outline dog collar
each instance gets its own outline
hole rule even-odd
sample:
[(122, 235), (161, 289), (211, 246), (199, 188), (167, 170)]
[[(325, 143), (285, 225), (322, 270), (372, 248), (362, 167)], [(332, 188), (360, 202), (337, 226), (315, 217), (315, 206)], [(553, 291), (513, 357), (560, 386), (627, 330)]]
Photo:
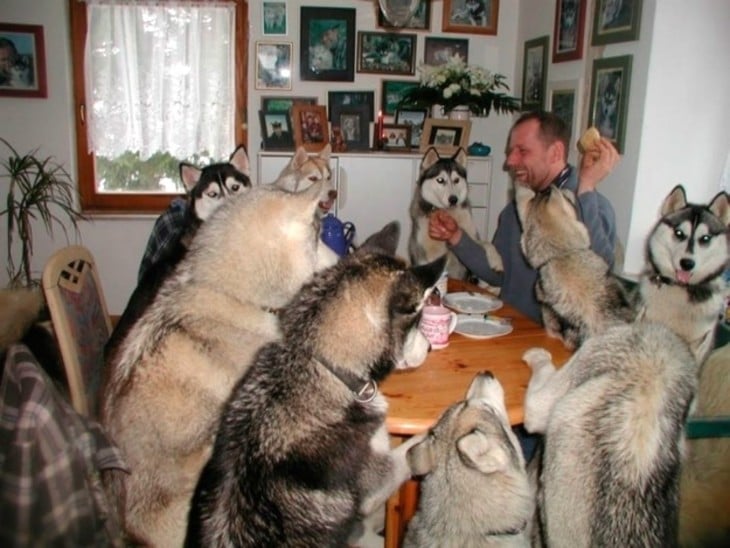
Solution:
[(354, 394), (355, 400), (361, 403), (368, 403), (374, 400), (378, 393), (377, 382), (373, 379), (364, 380), (354, 375), (342, 375), (338, 369), (320, 356), (313, 357), (319, 364), (323, 366), (339, 380)]
[(658, 287), (660, 287), (663, 285), (679, 285), (673, 280), (656, 272), (649, 276), (650, 283), (651, 282)]

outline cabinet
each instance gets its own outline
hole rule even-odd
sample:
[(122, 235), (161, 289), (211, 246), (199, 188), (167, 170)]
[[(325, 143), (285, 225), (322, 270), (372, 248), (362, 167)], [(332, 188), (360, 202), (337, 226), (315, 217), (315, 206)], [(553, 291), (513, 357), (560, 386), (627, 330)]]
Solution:
[[(421, 158), (421, 154), (410, 154), (369, 152), (335, 154), (331, 156), (331, 166), (334, 182), (338, 195), (334, 212), (342, 221), (351, 221), (356, 227), (355, 243), (359, 243), (391, 221), (396, 220), (401, 224), (401, 236), (397, 253), (407, 258), (407, 248), (411, 227), (409, 209), (418, 176)], [(481, 237), (491, 236), (488, 231), (491, 178), (491, 157), (469, 157), (468, 165), (469, 192), (474, 219)], [(292, 153), (261, 151), (257, 159), (257, 184), (273, 182), (289, 161)]]

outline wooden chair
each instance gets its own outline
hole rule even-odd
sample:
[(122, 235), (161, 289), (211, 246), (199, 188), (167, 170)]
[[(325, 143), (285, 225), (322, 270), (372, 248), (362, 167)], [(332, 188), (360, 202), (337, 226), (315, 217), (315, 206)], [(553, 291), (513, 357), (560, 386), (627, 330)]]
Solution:
[(89, 250), (82, 246), (72, 245), (57, 251), (46, 263), (43, 273), (42, 284), (67, 378), (72, 405), (79, 414), (96, 417), (96, 397), (101, 384), (104, 346), (110, 335), (112, 327), (95, 262)]

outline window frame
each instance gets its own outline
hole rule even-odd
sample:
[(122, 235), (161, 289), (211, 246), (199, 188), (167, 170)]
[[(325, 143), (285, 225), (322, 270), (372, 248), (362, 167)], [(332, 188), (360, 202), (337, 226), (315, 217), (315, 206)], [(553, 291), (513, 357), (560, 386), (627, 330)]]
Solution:
[[(79, 0), (69, 0), (74, 108), (74, 118), (78, 183), (81, 209), (85, 213), (137, 213), (160, 212), (168, 207), (172, 199), (180, 194), (163, 193), (159, 194), (131, 193), (100, 193), (96, 191), (94, 172), (94, 159), (89, 150), (85, 121), (86, 100), (84, 74), (84, 53), (87, 30), (86, 3)], [(236, 102), (234, 120), (236, 145), (243, 144), (248, 149), (247, 143), (246, 106), (247, 97), (248, 43), (248, 6), (246, 0), (232, 0), (235, 4), (235, 73)]]

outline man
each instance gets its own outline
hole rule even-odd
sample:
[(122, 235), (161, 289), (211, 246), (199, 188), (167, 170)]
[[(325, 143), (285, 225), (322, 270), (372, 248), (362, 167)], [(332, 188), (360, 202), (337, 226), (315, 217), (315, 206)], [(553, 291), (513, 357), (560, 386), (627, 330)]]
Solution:
[(292, 146), (293, 142), (290, 133), (283, 130), (282, 123), (278, 121), (274, 121), (271, 125), (272, 131), (269, 140), (269, 144), (274, 148), (283, 148)]
[(11, 71), (16, 64), (18, 57), (18, 51), (13, 41), (4, 37), (0, 37), (0, 85), (8, 86), (12, 84), (12, 75)]
[[(615, 214), (609, 201), (596, 190), (598, 185), (613, 169), (619, 161), (618, 152), (608, 139), (602, 138), (599, 144), (600, 154), (584, 154), (579, 172), (567, 162), (569, 130), (564, 122), (554, 114), (546, 112), (530, 112), (522, 115), (513, 125), (509, 137), (505, 167), (515, 182), (526, 184), (536, 191), (546, 190), (550, 185), (573, 191), (577, 195), (578, 215), (589, 231), (592, 250), (613, 266), (616, 241)], [(466, 267), (478, 277), (493, 286), (501, 286), (500, 298), (536, 321), (541, 323), (541, 311), (535, 295), (537, 272), (527, 262), (520, 248), (521, 228), (513, 199), (501, 212), (493, 241), (503, 260), (504, 272), (495, 271), (488, 263), (484, 248), (462, 231), (451, 216), (444, 210), (435, 211), (429, 219), (429, 235), (436, 240), (444, 241)]]

